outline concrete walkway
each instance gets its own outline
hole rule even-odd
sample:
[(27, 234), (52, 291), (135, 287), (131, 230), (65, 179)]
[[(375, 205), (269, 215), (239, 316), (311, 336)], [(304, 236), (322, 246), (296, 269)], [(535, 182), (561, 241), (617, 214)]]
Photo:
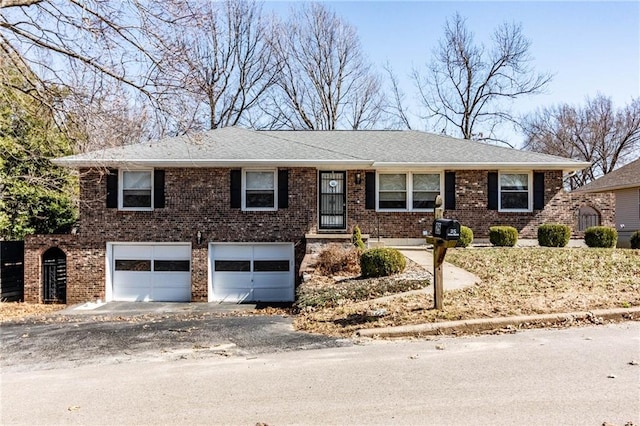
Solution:
[[(443, 286), (444, 290), (453, 290), (468, 287), (476, 284), (480, 282), (480, 278), (474, 274), (463, 269), (455, 266), (449, 263), (445, 262), (443, 268)], [(403, 247), (398, 249), (404, 256), (428, 270), (429, 272), (433, 273), (433, 251), (422, 247)]]

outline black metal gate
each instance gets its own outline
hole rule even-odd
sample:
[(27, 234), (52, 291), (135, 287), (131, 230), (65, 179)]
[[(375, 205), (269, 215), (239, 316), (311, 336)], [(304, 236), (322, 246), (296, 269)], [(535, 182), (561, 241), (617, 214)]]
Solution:
[(43, 302), (48, 303), (66, 303), (66, 289), (67, 281), (66, 258), (65, 254), (58, 248), (51, 248), (44, 253), (42, 258), (43, 270)]
[(589, 206), (584, 206), (579, 209), (578, 214), (578, 231), (584, 231), (588, 228), (594, 226), (600, 226), (600, 215), (597, 210)]
[(346, 229), (346, 172), (324, 171), (320, 171), (319, 200), (319, 229), (323, 230), (336, 229)]
[(24, 241), (0, 241), (0, 300), (7, 301), (16, 301), (23, 300), (24, 296)]

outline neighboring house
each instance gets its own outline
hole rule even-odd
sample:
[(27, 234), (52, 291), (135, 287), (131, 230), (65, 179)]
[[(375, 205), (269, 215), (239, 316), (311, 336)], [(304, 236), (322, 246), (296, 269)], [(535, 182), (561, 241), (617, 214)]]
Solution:
[(575, 191), (577, 193), (602, 193), (613, 192), (615, 195), (615, 225), (618, 232), (618, 247), (630, 247), (630, 238), (632, 233), (640, 229), (640, 157), (634, 161), (599, 178), (582, 187)]
[(522, 237), (535, 238), (538, 224), (549, 222), (567, 223), (576, 229), (578, 209), (584, 205), (598, 207), (604, 223), (612, 222), (611, 195), (574, 195), (563, 191), (563, 175), (583, 168), (588, 164), (557, 157), (415, 131), (253, 131), (230, 127), (186, 137), (167, 138), (158, 142), (125, 146), (57, 159), (55, 163), (80, 170), (80, 218), (74, 235), (36, 235), (27, 238), (25, 248), (25, 299), (32, 302), (47, 300), (72, 303), (92, 300), (191, 301), (292, 301), (300, 266), (309, 247), (324, 239), (349, 238), (355, 224), (370, 238), (391, 244), (424, 242), (423, 231), (431, 229), (436, 195), (443, 196), (446, 215), (473, 229), (476, 238), (486, 238), (491, 225), (511, 225), (518, 229)]

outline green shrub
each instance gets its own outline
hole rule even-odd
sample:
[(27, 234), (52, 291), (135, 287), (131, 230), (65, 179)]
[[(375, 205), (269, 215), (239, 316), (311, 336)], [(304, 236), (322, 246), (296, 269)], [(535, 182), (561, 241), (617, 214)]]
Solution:
[(617, 232), (614, 228), (602, 226), (595, 226), (587, 228), (584, 238), (585, 242), (589, 247), (603, 248), (611, 248), (615, 247), (618, 237)]
[(636, 231), (631, 235), (630, 240), (630, 244), (632, 249), (640, 249), (640, 230), (638, 231)]
[(387, 276), (395, 273), (399, 273), (403, 271), (406, 265), (406, 261), (404, 257), (397, 249), (381, 247), (382, 248), (375, 248), (365, 251), (360, 258), (361, 273), (363, 277), (376, 277)]
[(489, 233), (489, 237), (491, 244), (495, 246), (506, 247), (513, 247), (517, 243), (518, 237), (518, 232), (516, 228), (509, 226), (494, 226), (490, 228)]
[(545, 247), (565, 247), (569, 242), (571, 234), (571, 230), (569, 226), (562, 224), (543, 224), (538, 227), (537, 236), (539, 245)]
[(460, 238), (457, 242), (456, 247), (462, 247), (464, 248), (469, 246), (473, 241), (474, 236), (471, 228), (465, 226), (461, 226), (460, 233)]
[(362, 251), (363, 251), (367, 248), (366, 247), (362, 239), (361, 231), (358, 225), (356, 225), (353, 230), (352, 241), (353, 245)]

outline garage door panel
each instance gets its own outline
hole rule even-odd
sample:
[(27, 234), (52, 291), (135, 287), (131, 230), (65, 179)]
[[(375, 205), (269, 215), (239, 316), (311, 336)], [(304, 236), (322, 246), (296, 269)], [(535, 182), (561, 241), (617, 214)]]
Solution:
[(211, 293), (210, 300), (215, 301), (243, 302), (260, 301), (294, 301), (293, 244), (220, 244), (210, 243)]
[(117, 272), (114, 276), (114, 280), (117, 284), (114, 288), (114, 300), (123, 301), (145, 301), (150, 300), (151, 286), (151, 279), (148, 273), (132, 272)]
[(137, 245), (113, 245), (113, 252), (114, 258), (119, 259), (151, 259), (153, 252), (153, 246), (149, 245), (135, 244)]
[(254, 246), (254, 259), (259, 260), (284, 259), (289, 259), (292, 254), (292, 249), (291, 245), (279, 245), (265, 244), (263, 245), (259, 244)]
[(292, 301), (293, 296), (291, 288), (282, 288), (260, 289), (254, 289), (253, 300), (261, 302), (275, 302)]
[(239, 287), (231, 285), (226, 285), (222, 284), (217, 286), (216, 287), (216, 301), (225, 302), (232, 302), (236, 303), (253, 300), (252, 294), (253, 292), (250, 287)]
[(289, 273), (255, 273), (254, 275), (253, 284), (254, 288), (268, 288), (289, 287), (290, 277)]
[(150, 300), (161, 302), (189, 302), (191, 298), (190, 289), (182, 287), (161, 287), (155, 286), (152, 290), (152, 299)]
[(252, 245), (237, 245), (221, 244), (213, 246), (214, 256), (215, 259), (226, 260), (251, 259), (252, 255)]
[(189, 246), (175, 245), (159, 245), (154, 247), (154, 259), (173, 260), (185, 260), (191, 258), (191, 249)]
[(114, 243), (112, 247), (112, 299), (119, 301), (164, 301), (183, 302), (191, 300), (191, 273), (190, 244), (122, 244)]

